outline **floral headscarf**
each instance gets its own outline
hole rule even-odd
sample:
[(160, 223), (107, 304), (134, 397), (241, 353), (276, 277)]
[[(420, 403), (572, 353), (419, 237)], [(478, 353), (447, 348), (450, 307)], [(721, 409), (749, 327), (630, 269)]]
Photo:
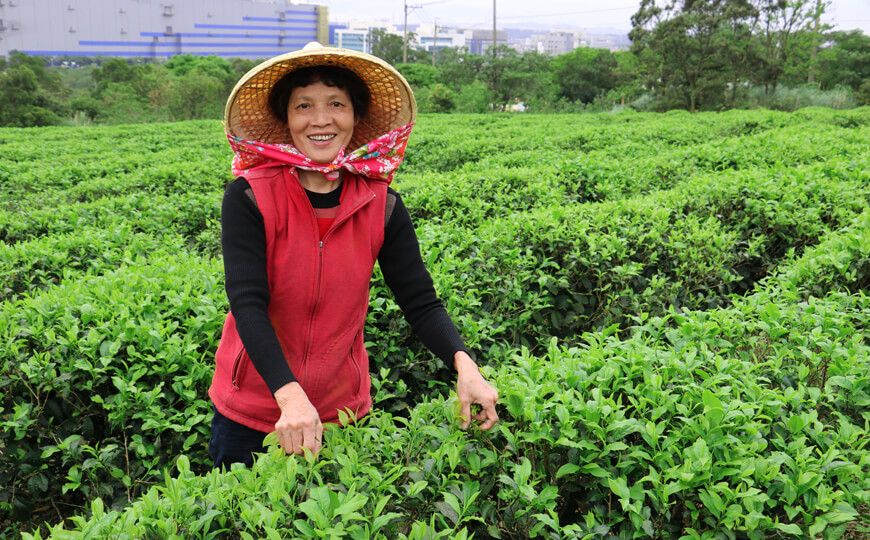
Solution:
[(227, 134), (228, 141), (235, 154), (232, 163), (232, 171), (235, 176), (243, 176), (247, 170), (288, 165), (303, 169), (323, 172), (329, 180), (338, 180), (341, 169), (375, 180), (383, 180), (390, 184), (404, 156), (405, 150), (414, 122), (387, 133), (364, 145), (349, 154), (345, 154), (345, 147), (341, 148), (338, 154), (332, 162), (327, 164), (316, 163), (301, 153), (293, 144), (266, 144), (255, 141), (246, 140)]

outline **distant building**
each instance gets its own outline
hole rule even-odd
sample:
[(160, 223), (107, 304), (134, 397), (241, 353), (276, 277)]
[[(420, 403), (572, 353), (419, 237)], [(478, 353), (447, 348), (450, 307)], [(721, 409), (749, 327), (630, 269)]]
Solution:
[(465, 47), (470, 37), (471, 31), (457, 31), (443, 26), (431, 24), (422, 24), (417, 27), (415, 31), (417, 42), (416, 48), (431, 52), (435, 49), (450, 48), (458, 48)]
[[(493, 47), (493, 34), (492, 30), (480, 30), (476, 29), (474, 30), (466, 31), (466, 42), (470, 53), (479, 55), (483, 55)], [(496, 35), (496, 45), (508, 45), (508, 36), (507, 31), (501, 30), (497, 30)], [(468, 34), (470, 31), (470, 37)]]
[(167, 57), (180, 54), (211, 55), (226, 57), (266, 58), (299, 49), (311, 41), (329, 42), (328, 8), (320, 5), (300, 5), (283, 0), (0, 0), (0, 57), (7, 57), (13, 49), (33, 55), (71, 56)]
[(560, 30), (550, 32), (545, 35), (543, 41), (543, 52), (549, 55), (554, 56), (565, 54), (577, 48), (588, 45), (585, 32), (581, 30)]
[(380, 30), (386, 33), (397, 33), (392, 25), (386, 20), (378, 20), (376, 21), (354, 21), (335, 29), (333, 38), (330, 43), (337, 47), (349, 49), (370, 54), (372, 53), (373, 39), (373, 31)]

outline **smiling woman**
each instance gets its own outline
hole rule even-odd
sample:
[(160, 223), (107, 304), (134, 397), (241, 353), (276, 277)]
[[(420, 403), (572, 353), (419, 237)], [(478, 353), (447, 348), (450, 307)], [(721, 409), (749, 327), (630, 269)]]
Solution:
[[(458, 373), (457, 389), (467, 427), (473, 417), (487, 430), (497, 422), (497, 392), (482, 376), (438, 297), (421, 257), (414, 227), (398, 193), (388, 187), (403, 156), (416, 113), (416, 105), (408, 83), (391, 66), (373, 56), (311, 44), (305, 49), (269, 60), (242, 77), (228, 100), (225, 125), (230, 143), (235, 152), (232, 169), (238, 178), (227, 187), (222, 208), (222, 247), (230, 309), (216, 356), (216, 370), (209, 393), (215, 406), (210, 450), (216, 466), (252, 462), (252, 452), (262, 451), (264, 435), (273, 430), (286, 453), (319, 452), (325, 423), (346, 423), (369, 413), (371, 406), (369, 363), (363, 332), (369, 300), (369, 284), (376, 261), (407, 320), (426, 346)], [(482, 406), (472, 417), (471, 404)]]

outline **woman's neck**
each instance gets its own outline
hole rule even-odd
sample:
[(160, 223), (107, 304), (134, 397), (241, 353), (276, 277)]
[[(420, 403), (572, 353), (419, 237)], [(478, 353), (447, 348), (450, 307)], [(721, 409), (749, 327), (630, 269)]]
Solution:
[(340, 176), (338, 180), (329, 180), (323, 172), (316, 171), (297, 169), (297, 172), (300, 182), (304, 189), (317, 193), (328, 193), (334, 191), (340, 185), (343, 175), (343, 171), (340, 172)]

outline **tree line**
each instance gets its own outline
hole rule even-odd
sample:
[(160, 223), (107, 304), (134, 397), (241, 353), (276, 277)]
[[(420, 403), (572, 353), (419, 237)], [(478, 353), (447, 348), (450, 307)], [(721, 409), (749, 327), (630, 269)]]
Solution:
[[(621, 107), (657, 111), (684, 109), (692, 111), (763, 107), (791, 110), (806, 105), (850, 106), (870, 104), (870, 38), (859, 31), (831, 31), (819, 22), (828, 4), (820, 0), (644, 0), (632, 19), (630, 51), (582, 48), (554, 57), (535, 52), (522, 53), (503, 45), (479, 55), (447, 47), (432, 53), (411, 48), (404, 64), (402, 37), (375, 31), (372, 53), (397, 66), (413, 86), (421, 112), (500, 112), (522, 103), (522, 109), (533, 112), (603, 111)], [(84, 58), (53, 59), (82, 66), (71, 68), (48, 64), (49, 59), (13, 52), (7, 60), (0, 59), (0, 125), (20, 127), (65, 124), (154, 122), (221, 117), (226, 97), (238, 79), (259, 61), (180, 55), (163, 62), (146, 59)]]

